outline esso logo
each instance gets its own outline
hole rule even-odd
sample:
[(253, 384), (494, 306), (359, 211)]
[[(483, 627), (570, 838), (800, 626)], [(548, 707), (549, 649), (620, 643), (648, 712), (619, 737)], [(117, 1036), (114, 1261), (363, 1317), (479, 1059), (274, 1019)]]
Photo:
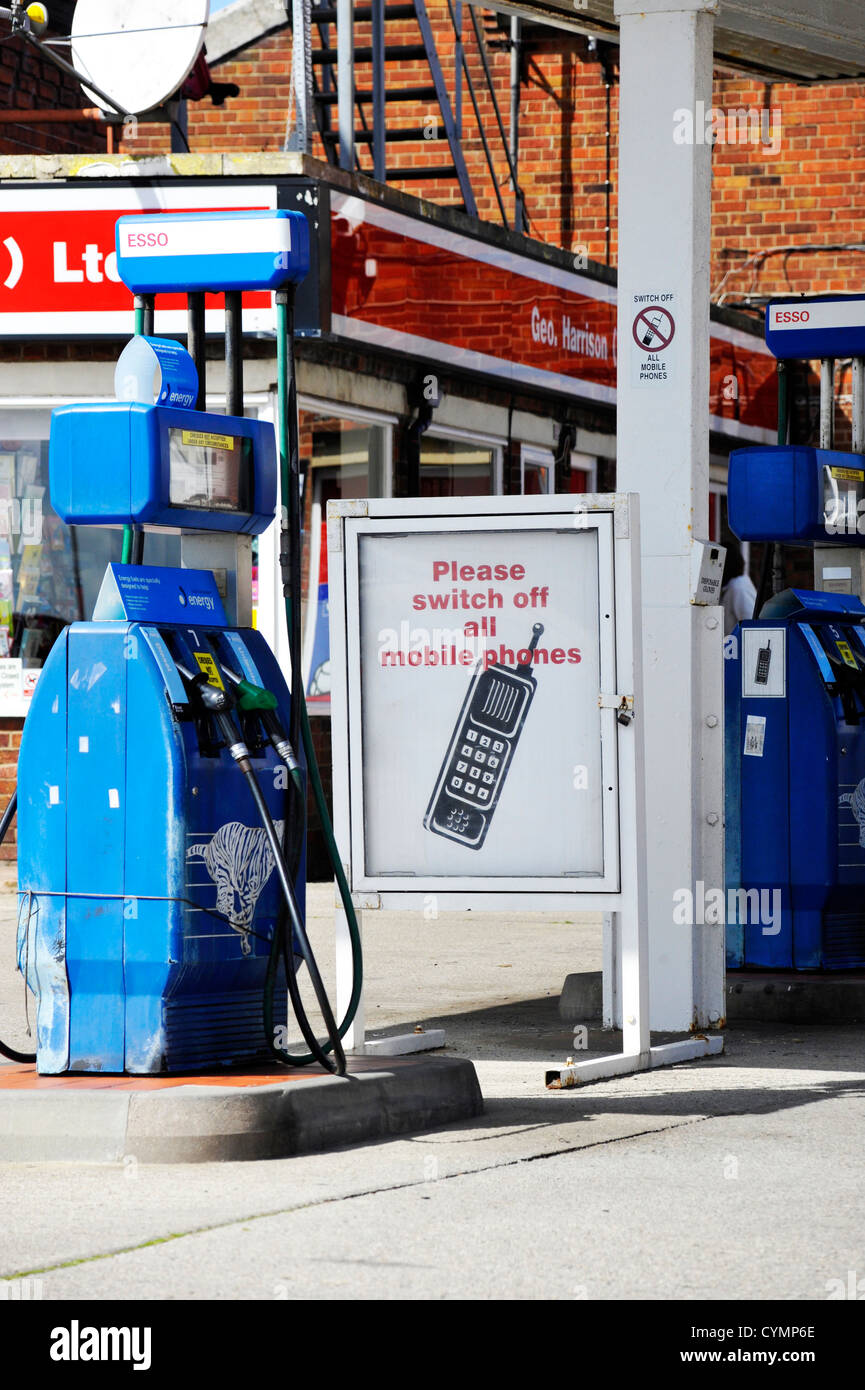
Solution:
[(792, 309), (788, 310), (777, 310), (775, 316), (775, 321), (776, 325), (782, 324), (805, 323), (810, 322), (810, 311), (806, 309)]
[(143, 248), (156, 246), (163, 247), (168, 245), (168, 234), (163, 231), (152, 231), (131, 232), (127, 233), (127, 243), (128, 247)]

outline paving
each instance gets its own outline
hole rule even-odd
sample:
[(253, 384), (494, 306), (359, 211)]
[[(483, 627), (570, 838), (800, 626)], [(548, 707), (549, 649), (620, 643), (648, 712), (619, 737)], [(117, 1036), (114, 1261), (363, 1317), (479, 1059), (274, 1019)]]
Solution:
[[(381, 1034), (420, 1024), (446, 1028), (444, 1056), (473, 1059), (485, 1100), (484, 1114), (431, 1129), (322, 1153), (258, 1161), (174, 1165), (146, 1163), (132, 1151), (115, 1164), (9, 1162), (0, 1167), (0, 1274), (9, 1297), (120, 1299), (424, 1299), (829, 1299), (865, 1280), (865, 1207), (861, 1159), (865, 1098), (865, 1031), (857, 1026), (736, 1022), (728, 1028), (723, 1056), (565, 1091), (545, 1091), (543, 1073), (572, 1050), (574, 1024), (559, 1017), (558, 996), (567, 974), (600, 969), (600, 920), (443, 914), (437, 921), (391, 913), (364, 915), (370, 1011)], [(21, 1013), (21, 993), (12, 976), (8, 901), (0, 916), (0, 1034), (12, 1041)], [(311, 931), (328, 975), (329, 887), (312, 889)], [(589, 1034), (592, 1045), (610, 1045), (610, 1035)]]

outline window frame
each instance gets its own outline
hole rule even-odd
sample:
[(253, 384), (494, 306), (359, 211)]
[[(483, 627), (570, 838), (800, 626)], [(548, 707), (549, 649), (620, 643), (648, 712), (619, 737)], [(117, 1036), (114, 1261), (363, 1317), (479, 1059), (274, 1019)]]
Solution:
[[(291, 664), (283, 612), (282, 584), (279, 568), (279, 503), (277, 517), (258, 538), (257, 623), (286, 677), (290, 679)], [(330, 398), (298, 393), (298, 410), (323, 416), (332, 416), (384, 428), (383, 491), (387, 499), (393, 495), (394, 428), (401, 422), (398, 415), (365, 407), (345, 404)], [(301, 675), (305, 686), (314, 628), (309, 622), (310, 594), (308, 585), (307, 592), (302, 598), (303, 634), (301, 654)], [(321, 526), (311, 513), (310, 534), (306, 541), (310, 546), (310, 574), (319, 567)], [(277, 392), (270, 392), (265, 399), (267, 403), (258, 413), (258, 417), (276, 424), (278, 405)], [(310, 715), (329, 715), (329, 701), (310, 708)]]
[[(492, 465), (492, 486), (489, 496), (503, 496), (503, 457), (506, 440), (502, 437), (433, 422), (421, 437), (421, 449), (423, 441), (430, 438), (477, 444), (491, 449), (493, 454)], [(423, 474), (423, 462), (419, 461), (419, 476)]]
[[(555, 486), (555, 453), (553, 449), (530, 444), (520, 443), (520, 494), (525, 495), (525, 484), (526, 463), (538, 463), (548, 468), (550, 483), (547, 493), (538, 495), (556, 495)], [(570, 453), (570, 462), (572, 467), (576, 467), (589, 475), (590, 486), (586, 489), (587, 493), (597, 492), (598, 460), (597, 456), (573, 449)]]

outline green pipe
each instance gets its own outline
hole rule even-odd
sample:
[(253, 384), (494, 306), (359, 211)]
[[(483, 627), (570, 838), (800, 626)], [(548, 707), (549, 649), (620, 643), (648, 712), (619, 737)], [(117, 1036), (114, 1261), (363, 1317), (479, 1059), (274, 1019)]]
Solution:
[[(341, 1039), (348, 1030), (359, 1007), (362, 990), (362, 947), (356, 914), (335, 838), (316, 759), (301, 678), (299, 654), (292, 639), (296, 621), (291, 585), (286, 581), (287, 556), (282, 545), (280, 559), (282, 570), (286, 620), (292, 651), (292, 705), (298, 709), (301, 735), (315, 802), (346, 916), (352, 946), (353, 966), (352, 992), (346, 1014), (338, 1030)], [(289, 306), (283, 294), (277, 294), (278, 443), (280, 466), (281, 528), (289, 530), (293, 553), (300, 542), (300, 522), (298, 489), (291, 468), (291, 415), (296, 406), (292, 380)], [(302, 1066), (313, 1059), (308, 1055), (301, 1058), (282, 1054), (287, 1060)], [(329, 1051), (330, 1043), (322, 1046)], [(298, 593), (294, 599), (299, 604)]]
[[(132, 557), (134, 531), (132, 526), (126, 525), (123, 529), (121, 563), (130, 564)], [(134, 336), (142, 335), (144, 330), (144, 305), (140, 296), (136, 295), (134, 313)]]

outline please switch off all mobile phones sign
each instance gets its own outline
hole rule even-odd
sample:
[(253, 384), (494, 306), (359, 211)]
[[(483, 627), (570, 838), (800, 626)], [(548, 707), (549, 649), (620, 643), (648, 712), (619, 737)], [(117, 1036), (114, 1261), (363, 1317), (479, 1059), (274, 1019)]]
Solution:
[(675, 296), (671, 291), (658, 294), (633, 294), (632, 347), (631, 357), (632, 371), (633, 386), (662, 388), (670, 382), (673, 376), (676, 326), (674, 311)]
[(412, 612), (441, 617), (444, 612), (456, 618), (470, 614), (462, 629), (466, 644), (459, 651), (455, 642), (448, 646), (411, 646), (411, 632), (405, 633), (406, 622), (401, 625), (401, 637), (409, 636), (409, 651), (382, 649), (381, 664), (435, 665), (456, 662), (470, 666), (475, 664), (477, 645), (481, 645), (484, 666), (506, 659), (528, 662), (577, 663), (582, 659), (579, 648), (554, 647), (548, 652), (545, 646), (528, 651), (528, 641), (516, 654), (499, 641), (499, 616), (505, 608), (506, 598), (509, 608), (525, 612), (541, 612), (546, 609), (550, 594), (550, 584), (528, 583), (525, 564), (504, 562), (483, 564), (461, 563), (454, 559), (433, 560), (428, 590), (412, 595)]
[(598, 539), (596, 529), (420, 530), (409, 535), (364, 534), (359, 541), (360, 653), (366, 867), (370, 874), (490, 877), (600, 875), (604, 872), (600, 714)]

